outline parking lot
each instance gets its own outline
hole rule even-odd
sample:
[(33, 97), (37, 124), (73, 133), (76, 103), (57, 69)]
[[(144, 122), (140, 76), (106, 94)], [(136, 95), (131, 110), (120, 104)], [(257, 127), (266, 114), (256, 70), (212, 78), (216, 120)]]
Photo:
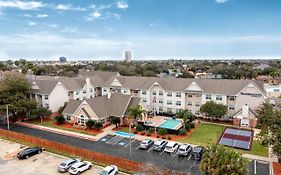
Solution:
[[(130, 156), (130, 146), (127, 144), (129, 143), (127, 138), (116, 138), (118, 142), (111, 140), (112, 136), (107, 136), (108, 140), (104, 138), (100, 140), (95, 142), (83, 139), (59, 134), (41, 130), (15, 125), (11, 125), (11, 130), (17, 132), (41, 138), (75, 146), (89, 150), (101, 153), (119, 157), (147, 164), (142, 168), (145, 169), (147, 168), (150, 163), (156, 166), (163, 167), (173, 170), (187, 172), (185, 173), (190, 173), (193, 175), (202, 175), (199, 169), (200, 162), (194, 160), (188, 156), (184, 158), (183, 157), (175, 156), (164, 153), (160, 154), (151, 150), (143, 150), (137, 149), (139, 145), (140, 141), (136, 140), (132, 141), (132, 151)], [(267, 163), (256, 161), (256, 167), (252, 160), (249, 166), (249, 175), (269, 175), (269, 167)], [(0, 127), (6, 129), (6, 126), (0, 124)]]
[[(200, 161), (195, 161), (190, 152), (186, 157), (179, 156), (176, 152), (171, 154), (167, 153), (163, 151), (159, 152), (154, 151), (151, 146), (147, 151), (139, 147), (141, 142), (133, 138), (131, 140), (131, 156), (134, 159), (138, 159), (138, 161), (150, 163), (160, 166), (189, 173), (193, 175), (203, 175), (199, 170)], [(119, 154), (124, 154), (124, 156), (128, 156), (130, 149), (130, 139), (118, 136), (108, 135), (98, 141), (98, 145), (103, 145), (104, 148), (108, 147), (109, 148), (118, 150)], [(268, 164), (269, 163), (265, 162), (252, 160), (249, 165), (249, 175), (269, 175)], [(145, 166), (144, 169), (145, 172)]]
[[(40, 154), (35, 155), (29, 158), (30, 159), (19, 160), (15, 157), (18, 152), (24, 148), (22, 145), (15, 143), (3, 140), (0, 140), (0, 165), (1, 175), (20, 175), (18, 174), (25, 175), (46, 175), (65, 174), (69, 174), (67, 173), (60, 173), (57, 171), (57, 167), (59, 163), (66, 159), (65, 157), (58, 155), (53, 154), (48, 152), (44, 152)], [(82, 174), (85, 175), (96, 175), (101, 169), (100, 167), (94, 166), (91, 170), (83, 172)]]

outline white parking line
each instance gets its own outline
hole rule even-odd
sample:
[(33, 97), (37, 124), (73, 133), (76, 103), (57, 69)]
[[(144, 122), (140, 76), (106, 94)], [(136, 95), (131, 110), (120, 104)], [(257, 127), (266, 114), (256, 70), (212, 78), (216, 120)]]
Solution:
[(136, 149), (137, 151), (140, 147), (140, 144)]
[(177, 151), (172, 157), (174, 157), (178, 155)]
[(164, 149), (160, 154), (161, 156), (164, 152)]
[(134, 138), (131, 142), (129, 141), (130, 142), (126, 145), (124, 146), (126, 147), (130, 145), (130, 143), (134, 142), (135, 140)]
[(189, 161), (192, 156), (192, 154), (190, 154), (190, 157), (189, 155), (188, 159)]
[(146, 152), (150, 152), (153, 148), (153, 145), (152, 147)]

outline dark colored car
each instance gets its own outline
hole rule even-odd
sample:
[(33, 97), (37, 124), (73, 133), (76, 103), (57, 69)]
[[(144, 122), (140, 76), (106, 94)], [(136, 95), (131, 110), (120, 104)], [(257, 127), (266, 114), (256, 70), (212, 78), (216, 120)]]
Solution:
[(33, 147), (31, 148), (27, 148), (21, 151), (17, 154), (17, 158), (22, 159), (26, 159), (36, 154), (40, 154), (43, 150), (41, 147)]
[(168, 142), (163, 140), (159, 140), (155, 142), (153, 146), (153, 150), (158, 151), (163, 151), (165, 148)]
[(204, 148), (200, 146), (196, 146), (198, 147), (194, 147), (192, 151), (192, 155), (194, 158), (196, 160), (200, 161), (202, 157), (204, 150)]

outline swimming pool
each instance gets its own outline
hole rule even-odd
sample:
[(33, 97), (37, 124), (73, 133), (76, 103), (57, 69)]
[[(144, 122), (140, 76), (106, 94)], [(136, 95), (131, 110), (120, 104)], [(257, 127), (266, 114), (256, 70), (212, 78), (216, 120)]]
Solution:
[(171, 119), (167, 119), (157, 127), (160, 127), (158, 128), (172, 129), (176, 129), (178, 125), (181, 125), (181, 121), (179, 120)]
[(131, 137), (129, 136), (133, 137), (135, 135), (133, 134), (126, 133), (124, 132), (117, 131), (115, 132), (114, 133), (114, 134), (124, 137)]

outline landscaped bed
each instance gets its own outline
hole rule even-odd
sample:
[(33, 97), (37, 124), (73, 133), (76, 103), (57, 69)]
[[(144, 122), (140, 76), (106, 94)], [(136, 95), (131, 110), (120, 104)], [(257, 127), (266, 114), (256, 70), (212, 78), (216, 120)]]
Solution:
[(58, 125), (54, 119), (46, 119), (42, 121), (42, 124), (40, 120), (29, 120), (25, 122), (30, 123), (37, 125), (49, 127), (54, 128), (70, 131), (80, 133), (94, 136), (103, 132), (101, 130), (91, 129), (83, 129), (73, 128), (73, 124), (67, 123), (62, 124)]
[[(221, 125), (205, 123), (201, 124), (195, 129), (195, 131), (190, 134), (189, 136), (190, 137), (180, 138), (176, 141), (188, 143), (205, 146), (209, 144), (216, 144), (219, 137), (222, 133), (224, 129), (225, 126)], [(260, 156), (264, 156), (267, 157), (268, 155), (268, 147), (265, 147), (258, 143), (259, 142), (254, 140), (252, 145), (252, 149), (249, 151), (239, 149), (235, 149), (238, 151), (242, 153), (248, 154), (252, 154)]]

